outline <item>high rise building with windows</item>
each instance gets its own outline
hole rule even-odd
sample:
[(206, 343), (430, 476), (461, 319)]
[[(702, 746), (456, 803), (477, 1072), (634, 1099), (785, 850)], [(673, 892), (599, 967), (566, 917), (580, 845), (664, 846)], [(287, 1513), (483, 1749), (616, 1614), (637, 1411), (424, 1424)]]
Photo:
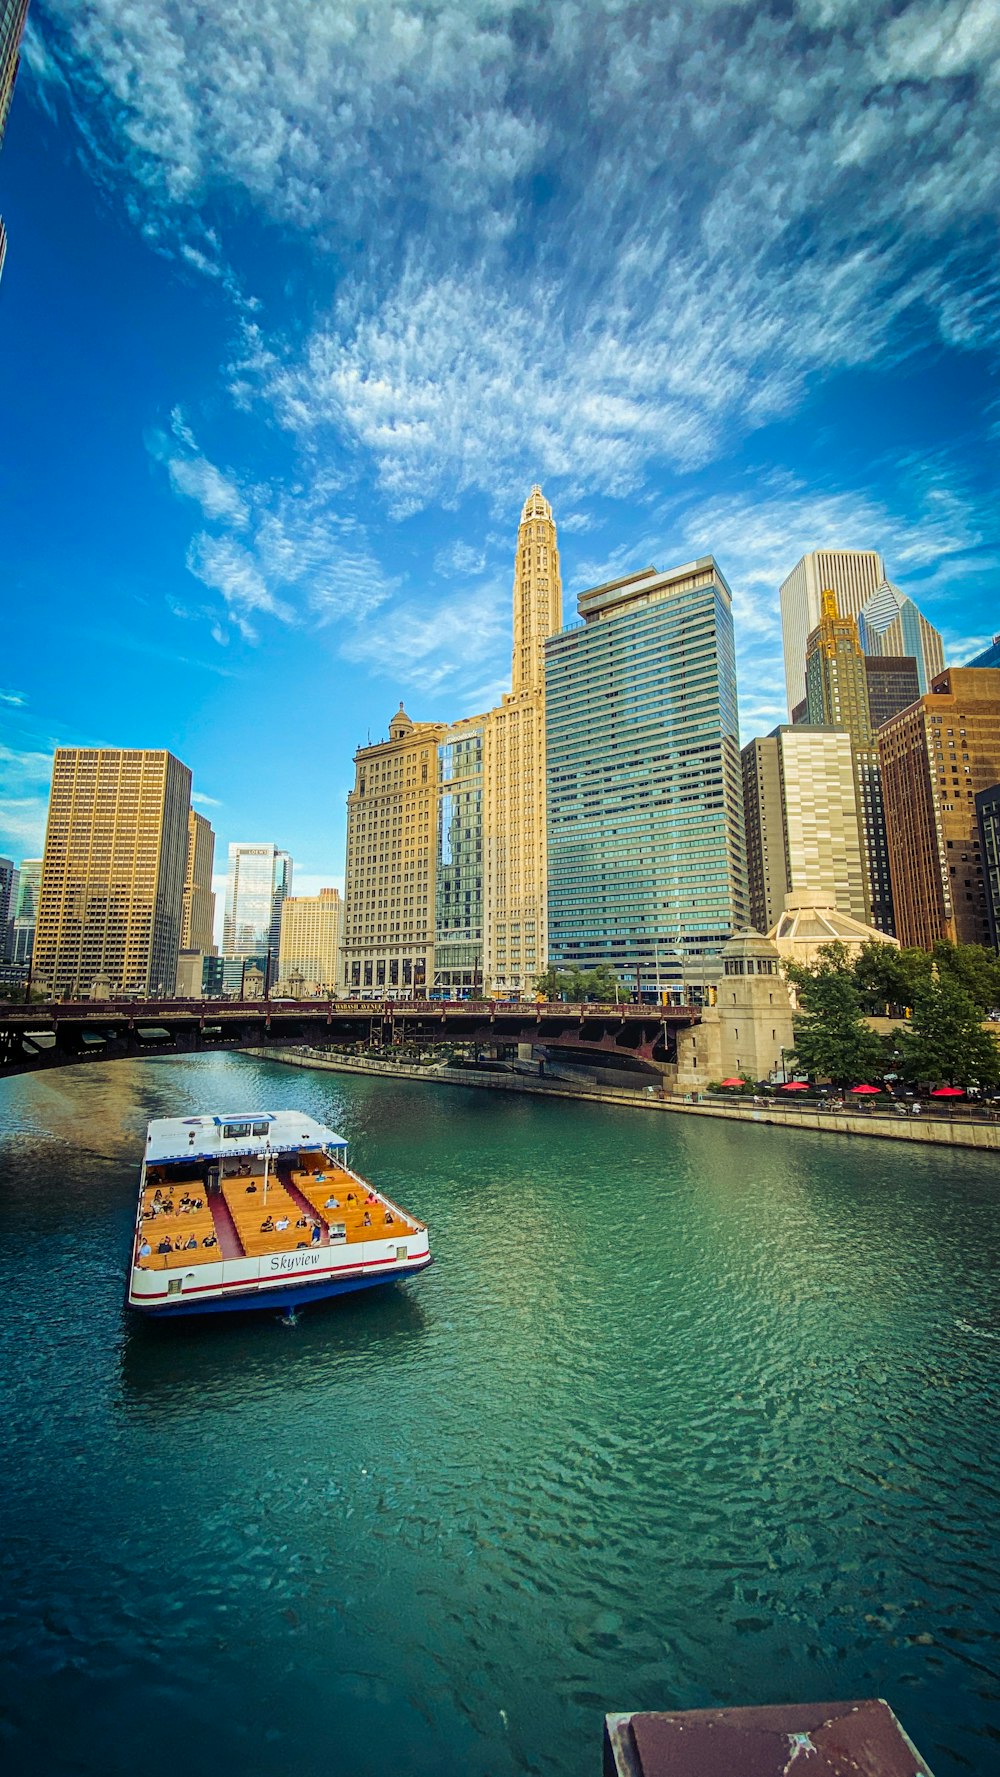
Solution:
[(867, 681), (869, 708), (872, 728), (876, 730), (884, 722), (917, 700), (921, 693), (916, 659), (911, 656), (882, 656), (866, 654), (864, 658)]
[(18, 890), (19, 872), (14, 860), (6, 857), (0, 857), (0, 961), (5, 962), (11, 960), (13, 947), (13, 922)]
[(903, 944), (930, 950), (938, 939), (988, 945), (991, 940), (983, 853), (975, 797), (1000, 781), (1000, 670), (982, 668), (949, 668), (936, 677), (928, 694), (885, 724), (878, 733), (898, 936)]
[(841, 912), (867, 925), (866, 879), (857, 798), (855, 766), (850, 736), (844, 729), (800, 723), (781, 726), (749, 743), (742, 754), (752, 926), (761, 931), (772, 931), (790, 897), (815, 896), (826, 899)]
[(965, 664), (969, 667), (978, 668), (1000, 668), (1000, 633), (992, 637), (992, 642), (982, 651)]
[(24, 859), (20, 866), (16, 896), (14, 904), (12, 962), (19, 966), (30, 965), (32, 960), (42, 865), (42, 859)]
[(231, 957), (257, 957), (270, 955), (273, 980), (279, 956), (282, 905), (292, 886), (293, 863), (289, 854), (270, 843), (233, 842), (229, 846), (223, 946), (224, 953)]
[(34, 944), (33, 971), (36, 984), (58, 998), (105, 993), (171, 995), (174, 990), (179, 947), (192, 773), (167, 751), (58, 748), (55, 754)]
[[(0, 0), (0, 145), (2, 145), (20, 61), (20, 47), (28, 6), (28, 0)], [(7, 246), (6, 230), (0, 218), (0, 278), (2, 276)]]
[(437, 824), (433, 990), (443, 997), (472, 998), (483, 989), (484, 892), (483, 887), (483, 765), (485, 716), (453, 725), (444, 732), (438, 745), (439, 794)]
[(910, 656), (915, 659), (920, 696), (927, 693), (935, 676), (944, 669), (945, 662), (942, 636), (923, 615), (914, 601), (891, 582), (884, 579), (858, 613), (859, 638), (865, 654), (871, 656)]
[(203, 955), (214, 953), (215, 896), (212, 889), (215, 841), (215, 834), (208, 820), (196, 810), (190, 809), (188, 820), (188, 841), (181, 929), (181, 950), (199, 952)]
[[(799, 561), (780, 587), (780, 605), (788, 714), (794, 722), (796, 709), (805, 697), (805, 662), (808, 637), (820, 621), (822, 592), (828, 589), (836, 593), (840, 612), (856, 616), (885, 579), (883, 559), (877, 552), (868, 550), (829, 549), (807, 553)], [(909, 648), (895, 647), (890, 651), (897, 653), (912, 652)]]
[(332, 995), (336, 990), (341, 976), (342, 903), (339, 891), (334, 887), (325, 887), (315, 896), (288, 896), (283, 903), (278, 974), (281, 992), (318, 993)]
[(1000, 782), (977, 793), (975, 801), (988, 925), (993, 946), (1000, 952)]
[(577, 602), (582, 624), (554, 636), (546, 645), (546, 763), (548, 822), (548, 959), (558, 967), (609, 964), (647, 991), (692, 988), (732, 934), (748, 922), (746, 863), (731, 592), (713, 557), (708, 556), (665, 573), (652, 568), (586, 591)]
[(438, 836), (439, 746), (446, 731), (444, 723), (413, 723), (401, 705), (389, 725), (389, 740), (360, 748), (355, 755), (356, 782), (348, 798), (343, 947), (344, 984), (349, 995), (373, 998), (400, 994), (422, 997), (433, 980)]
[(512, 689), (483, 720), (483, 815), (484, 973), (488, 991), (502, 997), (530, 994), (547, 961), (545, 765), (545, 643), (561, 628), (562, 588), (556, 528), (549, 503), (535, 484), (523, 506), (518, 533), (515, 565)]
[(808, 637), (806, 655), (807, 717), (809, 724), (846, 728), (851, 741), (865, 867), (868, 908), (859, 917), (870, 920), (878, 930), (894, 935), (893, 909), (879, 759), (870, 715), (868, 677), (854, 616), (840, 614), (836, 592), (823, 590), (819, 623)]

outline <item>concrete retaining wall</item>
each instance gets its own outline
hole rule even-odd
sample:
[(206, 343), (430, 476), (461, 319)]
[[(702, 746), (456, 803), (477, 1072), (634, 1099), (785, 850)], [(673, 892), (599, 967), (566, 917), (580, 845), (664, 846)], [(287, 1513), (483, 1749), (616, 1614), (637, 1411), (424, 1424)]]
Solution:
[(924, 1114), (918, 1117), (861, 1112), (836, 1112), (771, 1105), (757, 1108), (737, 1101), (690, 1103), (653, 1089), (641, 1091), (549, 1081), (481, 1069), (474, 1071), (439, 1067), (411, 1067), (355, 1057), (330, 1057), (281, 1049), (260, 1048), (242, 1051), (255, 1057), (288, 1065), (348, 1073), (372, 1074), (427, 1083), (541, 1095), (696, 1116), (706, 1116), (795, 1129), (941, 1145), (1000, 1153), (1000, 1120), (976, 1122)]

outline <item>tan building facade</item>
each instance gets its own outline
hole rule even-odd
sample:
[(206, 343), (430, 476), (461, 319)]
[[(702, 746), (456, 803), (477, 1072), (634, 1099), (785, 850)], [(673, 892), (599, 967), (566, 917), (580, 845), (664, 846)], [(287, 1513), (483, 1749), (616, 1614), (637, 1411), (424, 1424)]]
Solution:
[(674, 1089), (681, 1093), (703, 1089), (710, 1083), (744, 1075), (754, 1082), (785, 1074), (785, 1057), (794, 1045), (792, 1003), (780, 970), (780, 960), (775, 945), (756, 931), (737, 932), (721, 952), (722, 970), (714, 1006), (704, 1009), (700, 1023), (678, 1034)]
[(515, 561), (512, 690), (485, 718), (483, 753), (483, 967), (486, 992), (501, 997), (530, 995), (548, 960), (547, 915), (544, 642), (560, 630), (562, 619), (562, 588), (556, 529), (550, 505), (536, 484), (522, 508)]
[(401, 705), (390, 724), (388, 740), (359, 749), (355, 756), (356, 780), (348, 799), (342, 982), (351, 996), (378, 998), (393, 995), (422, 996), (433, 979), (439, 764), (438, 746), (446, 726), (441, 723), (413, 723)]
[(282, 905), (278, 980), (280, 993), (295, 991), (301, 994), (334, 994), (340, 979), (343, 904), (338, 889), (322, 888), (317, 896), (287, 896)]
[(791, 895), (818, 894), (860, 922), (868, 923), (867, 885), (851, 736), (842, 728), (796, 724), (779, 726), (772, 734), (752, 740), (742, 751), (744, 798), (752, 920), (756, 929), (772, 929)]
[(208, 820), (194, 809), (190, 809), (188, 817), (188, 840), (182, 910), (180, 949), (190, 951), (198, 950), (204, 954), (215, 954), (214, 934), (215, 898), (212, 888), (215, 842), (215, 834)]
[(35, 982), (56, 998), (88, 997), (98, 984), (109, 993), (174, 994), (188, 844), (191, 772), (166, 750), (56, 749), (40, 889), (33, 964)]
[(934, 678), (931, 692), (883, 725), (878, 733), (897, 930), (901, 944), (930, 950), (938, 939), (989, 945), (990, 937), (983, 860), (975, 806), (976, 794), (1000, 781), (1000, 668), (951, 668)]

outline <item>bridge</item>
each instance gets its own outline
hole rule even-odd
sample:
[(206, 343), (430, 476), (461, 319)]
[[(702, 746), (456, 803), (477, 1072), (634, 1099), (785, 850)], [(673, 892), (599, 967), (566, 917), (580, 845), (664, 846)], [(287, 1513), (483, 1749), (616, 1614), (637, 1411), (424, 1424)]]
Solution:
[(136, 1002), (64, 1002), (0, 1006), (0, 1078), (68, 1065), (141, 1056), (183, 1055), (285, 1045), (393, 1047), (415, 1042), (425, 1046), (465, 1043), (485, 1046), (531, 1044), (607, 1065), (611, 1056), (660, 1065), (676, 1059), (676, 1031), (700, 1021), (698, 1005), (671, 1005), (392, 1001), (256, 1001), (163, 1000)]

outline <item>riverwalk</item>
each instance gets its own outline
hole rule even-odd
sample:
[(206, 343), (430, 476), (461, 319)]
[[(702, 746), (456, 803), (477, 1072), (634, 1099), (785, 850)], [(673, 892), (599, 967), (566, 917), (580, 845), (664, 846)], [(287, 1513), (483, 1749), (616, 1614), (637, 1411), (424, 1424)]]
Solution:
[(832, 1110), (795, 1103), (784, 1104), (772, 1101), (757, 1105), (738, 1099), (700, 1099), (694, 1102), (664, 1092), (657, 1086), (639, 1089), (540, 1078), (485, 1068), (465, 1069), (446, 1066), (411, 1066), (364, 1057), (340, 1056), (279, 1048), (258, 1048), (244, 1053), (286, 1065), (345, 1073), (359, 1073), (420, 1082), (587, 1101), (667, 1113), (740, 1120), (756, 1124), (951, 1147), (1000, 1153), (1000, 1120), (930, 1113), (917, 1116), (856, 1109)]

